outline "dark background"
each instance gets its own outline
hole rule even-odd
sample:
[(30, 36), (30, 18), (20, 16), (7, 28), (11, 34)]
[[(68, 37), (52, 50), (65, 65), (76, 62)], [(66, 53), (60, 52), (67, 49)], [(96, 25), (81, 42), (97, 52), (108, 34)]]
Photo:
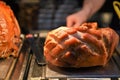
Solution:
[[(30, 32), (29, 31), (34, 27), (32, 26), (36, 26), (37, 27), (38, 26), (36, 22), (37, 22), (37, 11), (39, 7), (39, 3), (31, 3), (33, 2), (27, 3), (23, 3), (22, 0), (2, 0), (7, 3), (10, 7), (11, 6), (12, 9), (19, 23), (22, 33), (26, 34)], [(105, 4), (103, 6), (98, 12), (99, 15), (96, 16), (99, 17), (101, 13), (102, 14), (106, 12), (112, 13), (113, 11), (112, 4), (112, 0), (106, 0)], [(99, 22), (99, 26), (103, 26), (101, 22), (102, 21), (97, 21)], [(78, 0), (80, 1), (81, 4), (82, 2), (82, 0)]]

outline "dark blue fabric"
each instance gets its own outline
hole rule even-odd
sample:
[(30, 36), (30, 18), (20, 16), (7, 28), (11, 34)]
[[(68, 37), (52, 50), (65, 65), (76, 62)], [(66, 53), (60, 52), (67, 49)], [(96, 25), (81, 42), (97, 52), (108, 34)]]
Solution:
[(78, 8), (79, 10), (81, 6), (80, 3), (81, 0), (41, 0), (40, 3), (40, 5), (38, 15), (38, 21), (37, 19), (38, 28), (39, 30), (47, 29), (51, 30), (49, 29), (53, 29), (66, 24), (66, 17), (70, 14), (78, 10)]
[[(119, 20), (118, 16), (115, 11), (113, 7), (113, 16), (110, 26), (113, 30), (114, 29), (120, 36), (120, 18)], [(115, 1), (120, 1), (118, 0), (112, 0)]]

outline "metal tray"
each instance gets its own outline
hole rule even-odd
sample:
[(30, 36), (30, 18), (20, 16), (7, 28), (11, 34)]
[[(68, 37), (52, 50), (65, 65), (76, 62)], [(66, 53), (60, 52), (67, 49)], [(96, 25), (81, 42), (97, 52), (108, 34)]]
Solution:
[[(12, 57), (14, 56), (9, 56), (8, 58), (0, 59), (0, 80), (9, 80), (13, 71), (16, 64), (18, 58)], [(21, 37), (21, 41), (20, 44), (18, 44), (19, 49), (17, 53), (18, 53), (19, 56), (20, 54), (20, 52), (23, 45), (23, 40)]]
[[(60, 68), (49, 64), (43, 65), (45, 66), (40, 66), (36, 63), (35, 58), (34, 56), (32, 59), (32, 61), (30, 67), (31, 68), (29, 73), (28, 76), (28, 80), (33, 79), (38, 79), (45, 78), (43, 79), (56, 78), (119, 78), (120, 76), (120, 61), (119, 63), (120, 59), (120, 44), (115, 50), (115, 51), (112, 57), (108, 63), (107, 62), (106, 66), (102, 67), (98, 67), (84, 68), (75, 69), (73, 68)], [(44, 38), (39, 40), (43, 40), (42, 42), (44, 43)]]
[[(25, 36), (23, 39), (23, 43), (21, 44), (23, 44), (21, 48), (19, 54), (19, 56), (20, 57), (16, 58), (16, 62), (12, 71), (12, 75), (11, 73), (9, 80), (23, 80), (23, 78), (25, 74), (24, 75), (25, 71), (25, 68), (27, 65), (26, 66), (27, 62), (28, 56), (30, 52), (30, 48), (28, 43), (25, 39)], [(23, 34), (23, 36), (24, 36), (24, 35)], [(7, 78), (7, 80), (8, 80), (8, 79)]]
[(119, 63), (120, 59), (120, 47), (118, 46), (115, 51), (112, 57), (108, 63), (103, 67), (97, 67), (81, 68), (77, 69), (73, 68), (62, 68), (51, 65), (50, 64), (46, 65), (46, 70), (45, 74), (46, 78), (109, 78), (116, 77), (120, 77), (120, 61)]

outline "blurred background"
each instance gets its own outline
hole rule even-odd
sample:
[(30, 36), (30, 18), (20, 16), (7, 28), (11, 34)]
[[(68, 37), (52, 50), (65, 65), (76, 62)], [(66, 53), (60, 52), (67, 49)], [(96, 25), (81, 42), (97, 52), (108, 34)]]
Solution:
[[(33, 32), (37, 32), (41, 31), (41, 33), (47, 31), (48, 29), (48, 31), (61, 26), (64, 26), (66, 23), (65, 19), (67, 15), (71, 14), (81, 9), (82, 4), (83, 0), (2, 0), (11, 7), (17, 19), (21, 29), (21, 32), (24, 34), (32, 33)], [(111, 22), (111, 20), (113, 16), (112, 0), (106, 0), (106, 1), (102, 8), (93, 16), (87, 21), (89, 22), (93, 22), (93, 21), (97, 22), (99, 27), (108, 27)], [(42, 75), (43, 67), (39, 67), (36, 62), (34, 66), (32, 64), (32, 68), (29, 70), (31, 71), (30, 74), (28, 74), (35, 78)], [(107, 78), (109, 79), (103, 79), (106, 80), (119, 80), (115, 78), (111, 79)], [(114, 63), (113, 67), (117, 62), (118, 56), (116, 60), (116, 63)], [(99, 79), (93, 79), (96, 80), (101, 80), (101, 78)], [(41, 74), (39, 74), (35, 72), (39, 72)], [(92, 79), (87, 79), (90, 80), (94, 80)], [(120, 65), (114, 67), (116, 68), (118, 66)], [(105, 72), (100, 71), (103, 73)], [(117, 53), (118, 55), (120, 54), (118, 53)], [(33, 69), (34, 72), (32, 72)], [(117, 71), (116, 69), (114, 70)], [(112, 74), (114, 74), (113, 72)], [(34, 79), (36, 80), (38, 79)], [(111, 67), (110, 68), (111, 70)], [(17, 72), (18, 74), (18, 71)]]
[[(29, 33), (31, 31), (48, 30), (50, 30), (56, 28), (60, 26), (64, 26), (66, 23), (65, 18), (67, 15), (77, 11), (78, 9), (79, 11), (82, 5), (82, 0), (3, 0), (9, 5), (10, 5), (19, 23), (22, 33), (25, 34)], [(98, 22), (99, 27), (104, 27), (109, 26), (110, 22), (111, 22), (112, 14), (112, 0), (106, 0), (106, 1), (102, 8), (92, 17), (87, 21), (92, 22), (94, 22), (92, 21)], [(60, 15), (61, 14), (63, 15)]]

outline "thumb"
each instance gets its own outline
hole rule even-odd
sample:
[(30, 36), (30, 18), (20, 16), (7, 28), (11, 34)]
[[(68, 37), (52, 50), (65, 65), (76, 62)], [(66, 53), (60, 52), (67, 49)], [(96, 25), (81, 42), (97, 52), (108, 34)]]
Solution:
[(72, 27), (73, 26), (75, 22), (73, 18), (70, 16), (69, 15), (66, 19), (66, 26), (68, 27)]

